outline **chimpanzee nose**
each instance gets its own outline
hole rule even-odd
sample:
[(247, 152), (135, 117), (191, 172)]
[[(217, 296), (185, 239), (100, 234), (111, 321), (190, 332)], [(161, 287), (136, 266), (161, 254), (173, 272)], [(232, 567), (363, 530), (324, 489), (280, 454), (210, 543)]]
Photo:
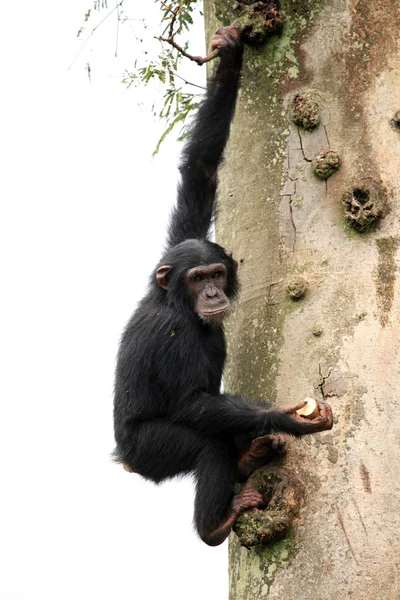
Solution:
[(217, 294), (217, 290), (215, 286), (213, 285), (209, 285), (206, 290), (206, 296), (210, 298), (212, 298), (216, 296)]

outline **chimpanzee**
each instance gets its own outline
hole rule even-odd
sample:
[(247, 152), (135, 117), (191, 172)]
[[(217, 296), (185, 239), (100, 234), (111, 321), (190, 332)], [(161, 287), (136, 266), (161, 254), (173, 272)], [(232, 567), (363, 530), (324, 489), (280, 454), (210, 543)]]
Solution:
[(242, 397), (219, 393), (226, 354), (223, 323), (238, 292), (237, 265), (231, 253), (207, 238), (214, 211), (218, 169), (227, 140), (235, 106), (242, 60), (243, 46), (237, 29), (229, 27), (217, 30), (211, 41), (213, 50), (218, 49), (219, 63), (214, 76), (208, 84), (206, 96), (198, 111), (182, 156), (177, 204), (170, 221), (166, 251), (151, 277), (149, 290), (128, 323), (122, 337), (117, 361), (114, 410), (116, 447), (115, 458), (128, 469), (157, 483), (180, 474), (193, 473), (196, 479), (195, 524), (200, 537), (209, 545), (218, 545), (224, 541), (236, 519), (245, 509), (262, 505), (263, 499), (257, 491), (245, 487), (234, 496), (235, 482), (246, 478), (255, 469), (265, 464), (274, 452), (283, 450), (285, 438), (268, 434), (278, 432), (301, 435), (332, 428), (332, 412), (328, 405), (320, 403), (320, 416), (311, 420), (298, 416), (295, 410), (304, 405), (277, 408), (263, 402), (248, 402)]

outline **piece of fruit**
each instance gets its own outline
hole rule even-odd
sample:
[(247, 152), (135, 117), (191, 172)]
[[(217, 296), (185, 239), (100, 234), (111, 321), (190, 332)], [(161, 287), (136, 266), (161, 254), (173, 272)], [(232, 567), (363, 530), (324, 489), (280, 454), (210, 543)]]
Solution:
[(313, 398), (311, 397), (307, 397), (303, 400), (307, 402), (304, 407), (301, 408), (296, 411), (297, 414), (308, 419), (312, 419), (317, 417), (319, 414), (319, 409), (317, 401)]

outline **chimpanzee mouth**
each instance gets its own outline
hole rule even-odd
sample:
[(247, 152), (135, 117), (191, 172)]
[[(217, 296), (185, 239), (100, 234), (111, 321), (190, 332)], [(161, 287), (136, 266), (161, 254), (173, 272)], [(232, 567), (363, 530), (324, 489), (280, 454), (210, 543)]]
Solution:
[(203, 312), (197, 314), (202, 322), (209, 325), (213, 325), (217, 326), (221, 324), (224, 319), (229, 315), (231, 311), (231, 307), (225, 305), (225, 307), (211, 311)]
[(201, 315), (202, 314), (205, 317), (210, 317), (217, 316), (221, 314), (226, 313), (229, 309), (229, 307), (224, 307), (222, 308), (217, 309), (210, 311), (202, 311)]

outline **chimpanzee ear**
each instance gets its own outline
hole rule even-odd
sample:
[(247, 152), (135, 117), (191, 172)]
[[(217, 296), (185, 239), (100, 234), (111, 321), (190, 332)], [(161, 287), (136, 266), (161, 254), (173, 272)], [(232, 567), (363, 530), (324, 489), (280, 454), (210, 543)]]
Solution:
[(160, 287), (164, 289), (168, 289), (168, 276), (173, 267), (170, 265), (164, 265), (160, 267), (159, 267), (157, 271), (156, 276), (157, 282)]

